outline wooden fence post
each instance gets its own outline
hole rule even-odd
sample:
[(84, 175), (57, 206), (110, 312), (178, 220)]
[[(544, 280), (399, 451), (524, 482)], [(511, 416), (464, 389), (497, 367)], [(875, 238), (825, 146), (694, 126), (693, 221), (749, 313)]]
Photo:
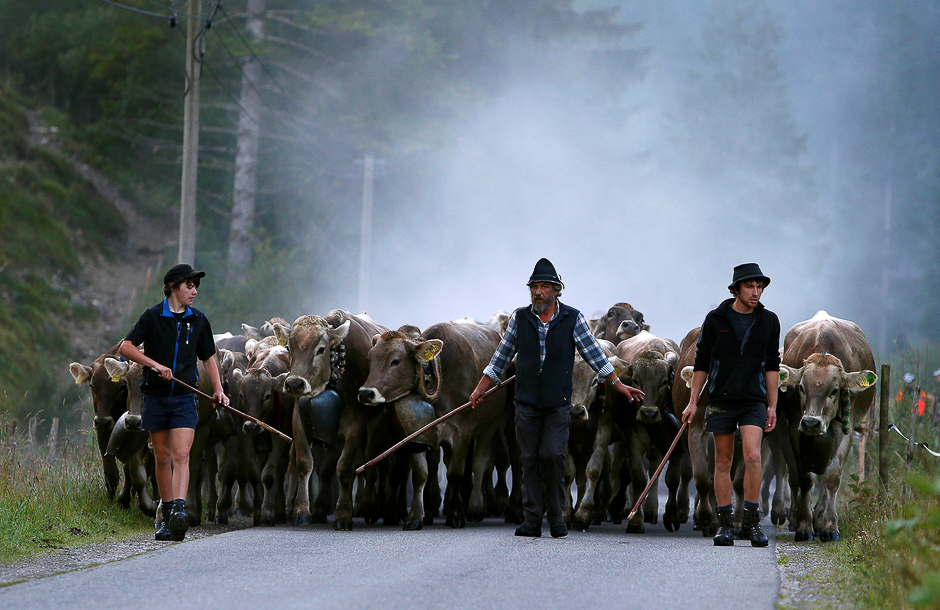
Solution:
[(54, 461), (57, 447), (59, 428), (60, 421), (58, 417), (53, 417), (47, 443), (49, 451), (48, 459), (50, 462)]
[(890, 364), (884, 363), (881, 367), (881, 374), (880, 379), (881, 383), (880, 392), (879, 419), (879, 477), (882, 489), (887, 490), (889, 482), (888, 450), (890, 391)]
[(35, 415), (29, 419), (29, 442), (30, 450), (34, 453), (38, 450), (38, 419)]

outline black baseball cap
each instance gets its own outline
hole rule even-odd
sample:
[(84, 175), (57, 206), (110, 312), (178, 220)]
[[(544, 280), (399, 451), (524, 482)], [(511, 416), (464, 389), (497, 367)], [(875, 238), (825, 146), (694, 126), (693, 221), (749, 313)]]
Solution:
[(164, 285), (172, 283), (176, 281), (197, 278), (202, 278), (206, 276), (206, 273), (202, 271), (195, 271), (191, 265), (183, 263), (176, 265), (167, 271), (163, 279)]

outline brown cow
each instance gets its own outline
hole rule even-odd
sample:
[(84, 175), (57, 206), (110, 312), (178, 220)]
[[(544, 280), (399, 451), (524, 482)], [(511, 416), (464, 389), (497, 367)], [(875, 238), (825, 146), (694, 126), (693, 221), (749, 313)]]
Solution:
[(602, 318), (596, 320), (594, 331), (595, 337), (607, 340), (616, 345), (625, 339), (634, 336), (643, 330), (649, 330), (649, 325), (645, 324), (643, 314), (633, 308), (630, 304), (622, 302), (612, 306)]
[[(294, 398), (281, 392), (279, 387), (289, 369), (290, 359), (287, 348), (277, 347), (268, 351), (262, 361), (256, 362), (244, 372), (238, 368), (234, 369), (233, 376), (237, 385), (238, 403), (245, 413), (289, 435), (291, 431)], [(253, 440), (257, 437), (270, 438), (270, 448), (256, 480), (253, 480), (256, 496), (260, 496), (263, 486), (263, 498), (260, 503), (260, 524), (270, 526), (286, 521), (284, 490), (284, 480), (287, 468), (289, 445), (281, 437), (273, 435), (251, 421), (243, 421), (238, 435), (243, 443), (249, 444), (254, 453), (255, 447)]]
[(368, 353), (372, 346), (371, 337), (388, 329), (341, 310), (333, 310), (324, 318), (317, 316), (300, 316), (288, 332), (276, 324), (275, 331), (280, 343), (286, 344), (290, 352), (290, 370), (283, 383), (284, 392), (295, 397), (317, 397), (326, 390), (332, 379), (339, 397), (341, 408), (336, 436), (322, 467), (318, 470), (321, 486), (311, 514), (309, 494), (309, 478), (314, 465), (310, 445), (313, 440), (305, 426), (305, 419), (300, 403), (295, 406), (292, 423), (293, 441), (291, 450), (293, 467), (291, 488), (296, 488), (293, 509), (293, 524), (299, 526), (315, 521), (325, 521), (332, 495), (332, 477), (329, 472), (335, 462), (335, 473), (339, 481), (340, 493), (336, 503), (334, 527), (339, 530), (351, 530), (353, 507), (352, 491), (356, 464), (365, 449), (367, 425), (379, 413), (375, 408), (362, 406), (358, 400), (358, 391), (368, 375)]
[[(639, 406), (618, 397), (618, 392), (607, 391), (615, 424), (620, 428), (624, 440), (618, 445), (625, 454), (634, 497), (639, 497), (648, 482), (648, 470), (655, 470), (675, 436), (679, 427), (673, 414), (672, 395), (672, 384), (676, 371), (679, 347), (672, 339), (658, 337), (644, 330), (618, 344), (615, 351), (619, 360), (618, 375), (624, 383), (642, 390), (645, 396)], [(677, 530), (681, 521), (676, 493), (680, 491), (681, 452), (675, 452), (671, 458), (666, 477), (670, 492), (663, 521), (669, 531)], [(654, 486), (645, 503), (628, 524), (627, 533), (644, 533), (643, 522), (656, 523), (658, 519), (658, 499)], [(686, 507), (689, 498), (684, 495)]]
[[(610, 487), (610, 455), (608, 449), (611, 441), (612, 425), (610, 409), (605, 409), (605, 397), (604, 386), (600, 385), (596, 371), (576, 352), (573, 370), (571, 409), (566, 461), (566, 489), (573, 480), (577, 485), (577, 500), (575, 513), (570, 516), (570, 507), (566, 506), (566, 521), (570, 522), (573, 528), (584, 531), (592, 524), (600, 524), (605, 515)], [(614, 351), (613, 343), (599, 338), (598, 343), (606, 356), (611, 357)]]
[[(821, 310), (812, 319), (795, 324), (785, 335), (778, 411), (788, 431), (783, 444), (788, 464), (793, 507), (790, 518), (795, 527), (795, 541), (812, 540), (815, 534), (822, 541), (839, 540), (837, 501), (845, 461), (852, 444), (852, 430), (864, 419), (872, 404), (876, 379), (874, 357), (863, 332), (855, 323), (833, 317)], [(819, 495), (814, 511), (810, 505), (810, 493), (814, 482), (812, 474), (819, 474), (818, 487)]]
[(127, 407), (127, 386), (123, 383), (113, 383), (104, 365), (105, 358), (118, 358), (120, 342), (98, 357), (90, 366), (75, 362), (69, 364), (69, 370), (78, 385), (88, 384), (91, 389), (95, 416), (94, 424), (99, 450), (101, 455), (107, 493), (113, 500), (120, 480), (120, 473), (115, 457), (106, 455), (108, 443), (115, 423)]
[[(446, 322), (430, 326), (415, 341), (398, 332), (389, 332), (373, 337), (374, 345), (369, 354), (369, 376), (360, 389), (360, 401), (368, 405), (384, 405), (414, 393), (433, 404), (438, 418), (466, 403), (501, 340), (497, 331), (474, 323)], [(447, 525), (462, 529), (467, 520), (478, 521), (485, 517), (486, 511), (483, 493), (483, 473), (492, 471), (487, 468), (493, 439), (503, 421), (504, 396), (494, 393), (475, 408), (466, 410), (442, 423), (438, 429), (439, 444), (443, 448), (447, 479), (443, 510)], [(475, 446), (472, 461), (472, 485), (466, 514), (461, 490), (467, 456), (472, 441)], [(410, 523), (420, 523), (424, 515), (409, 515)]]
[(148, 446), (149, 434), (140, 427), (143, 397), (140, 387), (143, 375), (143, 369), (141, 365), (108, 357), (104, 361), (105, 369), (113, 382), (125, 384), (127, 391), (127, 411), (121, 415), (114, 427), (110, 436), (106, 455), (114, 456), (124, 464), (124, 484), (119, 497), (120, 504), (125, 508), (129, 507), (133, 495), (137, 495), (140, 511), (153, 518), (156, 513), (156, 506), (148, 488), (149, 479), (153, 474), (154, 463), (152, 453)]

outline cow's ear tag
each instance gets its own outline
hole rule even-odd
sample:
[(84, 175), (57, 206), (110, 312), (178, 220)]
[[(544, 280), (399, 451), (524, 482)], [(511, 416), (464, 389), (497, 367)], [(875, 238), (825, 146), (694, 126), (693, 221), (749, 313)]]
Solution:
[(867, 387), (875, 383), (877, 377), (873, 374), (868, 374), (862, 383), (862, 387)]
[(430, 362), (437, 354), (440, 350), (440, 347), (436, 344), (431, 344), (424, 353), (424, 357), (425, 361)]

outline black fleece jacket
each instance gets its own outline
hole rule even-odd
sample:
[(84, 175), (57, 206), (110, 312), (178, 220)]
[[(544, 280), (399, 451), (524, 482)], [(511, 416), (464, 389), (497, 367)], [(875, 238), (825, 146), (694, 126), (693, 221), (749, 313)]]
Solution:
[(779, 371), (780, 362), (779, 349), (780, 323), (776, 315), (759, 303), (752, 314), (754, 319), (742, 339), (736, 336), (727, 314), (735, 299), (731, 298), (723, 302), (706, 316), (698, 343), (693, 370), (708, 372), (709, 403), (725, 403), (749, 401), (767, 402), (767, 391), (765, 377), (766, 371)]

